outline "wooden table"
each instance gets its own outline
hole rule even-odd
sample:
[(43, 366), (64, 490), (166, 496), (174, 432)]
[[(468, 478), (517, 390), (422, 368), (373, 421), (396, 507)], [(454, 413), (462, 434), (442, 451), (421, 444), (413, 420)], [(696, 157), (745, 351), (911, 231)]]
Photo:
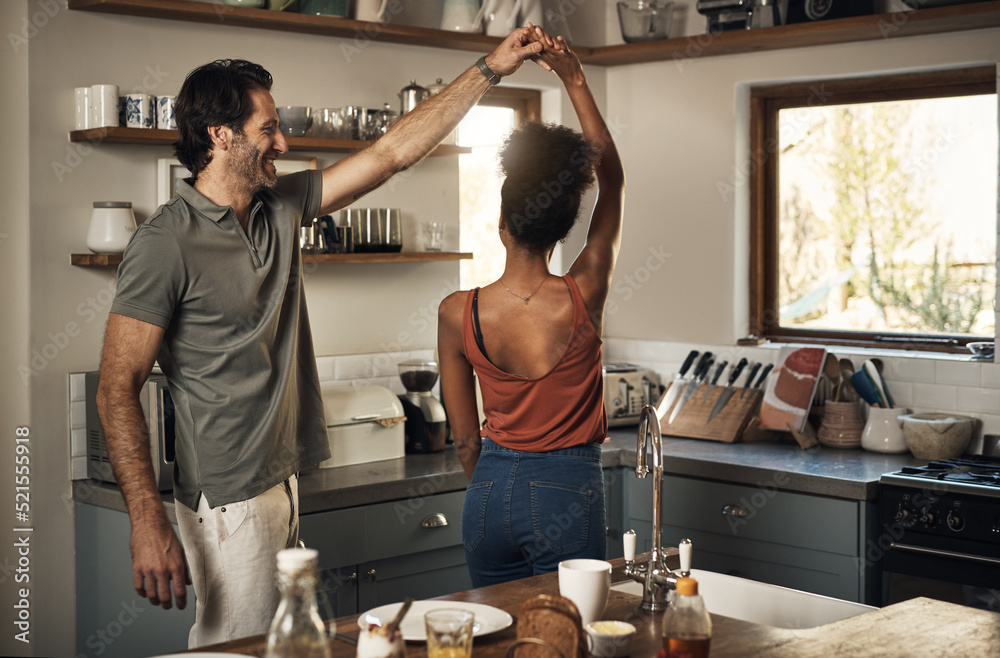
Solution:
[[(798, 630), (774, 628), (714, 615), (711, 657), (718, 658), (757, 656), (799, 658), (860, 657), (897, 658), (940, 657), (971, 658), (1000, 656), (1000, 614), (924, 598), (919, 598), (815, 628)], [(439, 598), (487, 604), (502, 609), (515, 616), (523, 600), (542, 593), (558, 594), (558, 575), (554, 573), (467, 591)], [(637, 597), (612, 590), (604, 618), (630, 621), (639, 629), (633, 645), (632, 657), (651, 658), (662, 646), (660, 635), (661, 614), (639, 613)], [(475, 658), (502, 658), (517, 633), (512, 625), (508, 629), (475, 639), (473, 651)], [(203, 650), (263, 656), (264, 636), (255, 636), (198, 649)], [(357, 615), (352, 615), (329, 622), (330, 627), (353, 638), (358, 637)], [(355, 647), (341, 640), (331, 639), (332, 655), (336, 658), (348, 658), (355, 655)], [(424, 644), (410, 643), (406, 646), (408, 658), (423, 658), (426, 654)], [(623, 581), (623, 561), (614, 559), (613, 583)], [(676, 557), (670, 556), (667, 565), (676, 568)]]

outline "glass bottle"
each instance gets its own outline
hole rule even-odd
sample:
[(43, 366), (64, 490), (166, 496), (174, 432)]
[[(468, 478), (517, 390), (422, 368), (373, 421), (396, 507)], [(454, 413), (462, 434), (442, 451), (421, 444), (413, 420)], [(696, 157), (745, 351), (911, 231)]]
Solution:
[(695, 579), (682, 577), (677, 580), (675, 596), (665, 612), (663, 620), (663, 647), (669, 654), (688, 655), (692, 658), (708, 658), (712, 627), (711, 619), (702, 598), (698, 593), (698, 584)]
[(276, 614), (270, 626), (267, 636), (265, 658), (330, 658), (331, 654), (323, 622), (318, 613), (315, 591), (316, 578), (315, 573), (318, 553), (315, 549), (293, 548), (279, 551), (277, 555), (278, 583), (281, 597)]

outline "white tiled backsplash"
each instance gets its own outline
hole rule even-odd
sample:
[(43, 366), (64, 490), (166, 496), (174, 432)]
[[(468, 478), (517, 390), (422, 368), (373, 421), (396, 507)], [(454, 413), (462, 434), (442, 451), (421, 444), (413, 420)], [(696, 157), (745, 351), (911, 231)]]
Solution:
[[(880, 357), (885, 365), (883, 376), (897, 405), (908, 407), (911, 412), (938, 412), (962, 414), (979, 418), (982, 422), (970, 452), (982, 452), (982, 434), (1000, 434), (1000, 365), (992, 362), (972, 362), (965, 356), (951, 356), (916, 354), (876, 350), (853, 349), (835, 351), (838, 357), (850, 357), (856, 368), (868, 358)], [(607, 338), (604, 345), (605, 362), (629, 362), (653, 369), (659, 374), (662, 384), (672, 379), (690, 350), (710, 351), (733, 362), (744, 356), (751, 360), (772, 362), (776, 360), (779, 346), (743, 347), (687, 344), (671, 342)]]
[(398, 375), (398, 363), (412, 359), (427, 360), (435, 360), (435, 353), (434, 349), (426, 349), (391, 353), (385, 352), (366, 354), (323, 356), (317, 358), (318, 375), (322, 386), (372, 385), (384, 386), (396, 394), (400, 395), (406, 392)]

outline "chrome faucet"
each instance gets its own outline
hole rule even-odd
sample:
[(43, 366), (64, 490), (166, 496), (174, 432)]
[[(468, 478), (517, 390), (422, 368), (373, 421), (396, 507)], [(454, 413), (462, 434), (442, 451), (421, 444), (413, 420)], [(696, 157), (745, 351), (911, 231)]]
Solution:
[(651, 446), (653, 465), (653, 499), (652, 544), (649, 561), (644, 565), (635, 565), (636, 532), (629, 530), (624, 536), (625, 576), (643, 584), (643, 595), (641, 609), (649, 611), (661, 611), (667, 607), (667, 591), (675, 588), (678, 577), (687, 575), (690, 571), (691, 543), (688, 539), (681, 540), (680, 548), (681, 568), (677, 574), (667, 568), (664, 561), (665, 554), (661, 541), (662, 440), (655, 408), (645, 404), (640, 413), (637, 442), (636, 476), (643, 479), (649, 472), (647, 465), (647, 437), (652, 437)]

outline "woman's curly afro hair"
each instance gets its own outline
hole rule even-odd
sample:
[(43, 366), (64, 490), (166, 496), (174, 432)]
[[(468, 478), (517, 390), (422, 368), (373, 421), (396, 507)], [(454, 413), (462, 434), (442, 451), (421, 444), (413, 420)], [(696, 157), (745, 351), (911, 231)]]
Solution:
[(543, 253), (566, 237), (576, 220), (582, 195), (595, 181), (594, 168), (599, 158), (599, 150), (580, 133), (563, 126), (531, 122), (512, 132), (500, 150), (500, 166), (505, 178), (501, 191), (501, 210), (507, 230), (516, 244), (533, 253)]

